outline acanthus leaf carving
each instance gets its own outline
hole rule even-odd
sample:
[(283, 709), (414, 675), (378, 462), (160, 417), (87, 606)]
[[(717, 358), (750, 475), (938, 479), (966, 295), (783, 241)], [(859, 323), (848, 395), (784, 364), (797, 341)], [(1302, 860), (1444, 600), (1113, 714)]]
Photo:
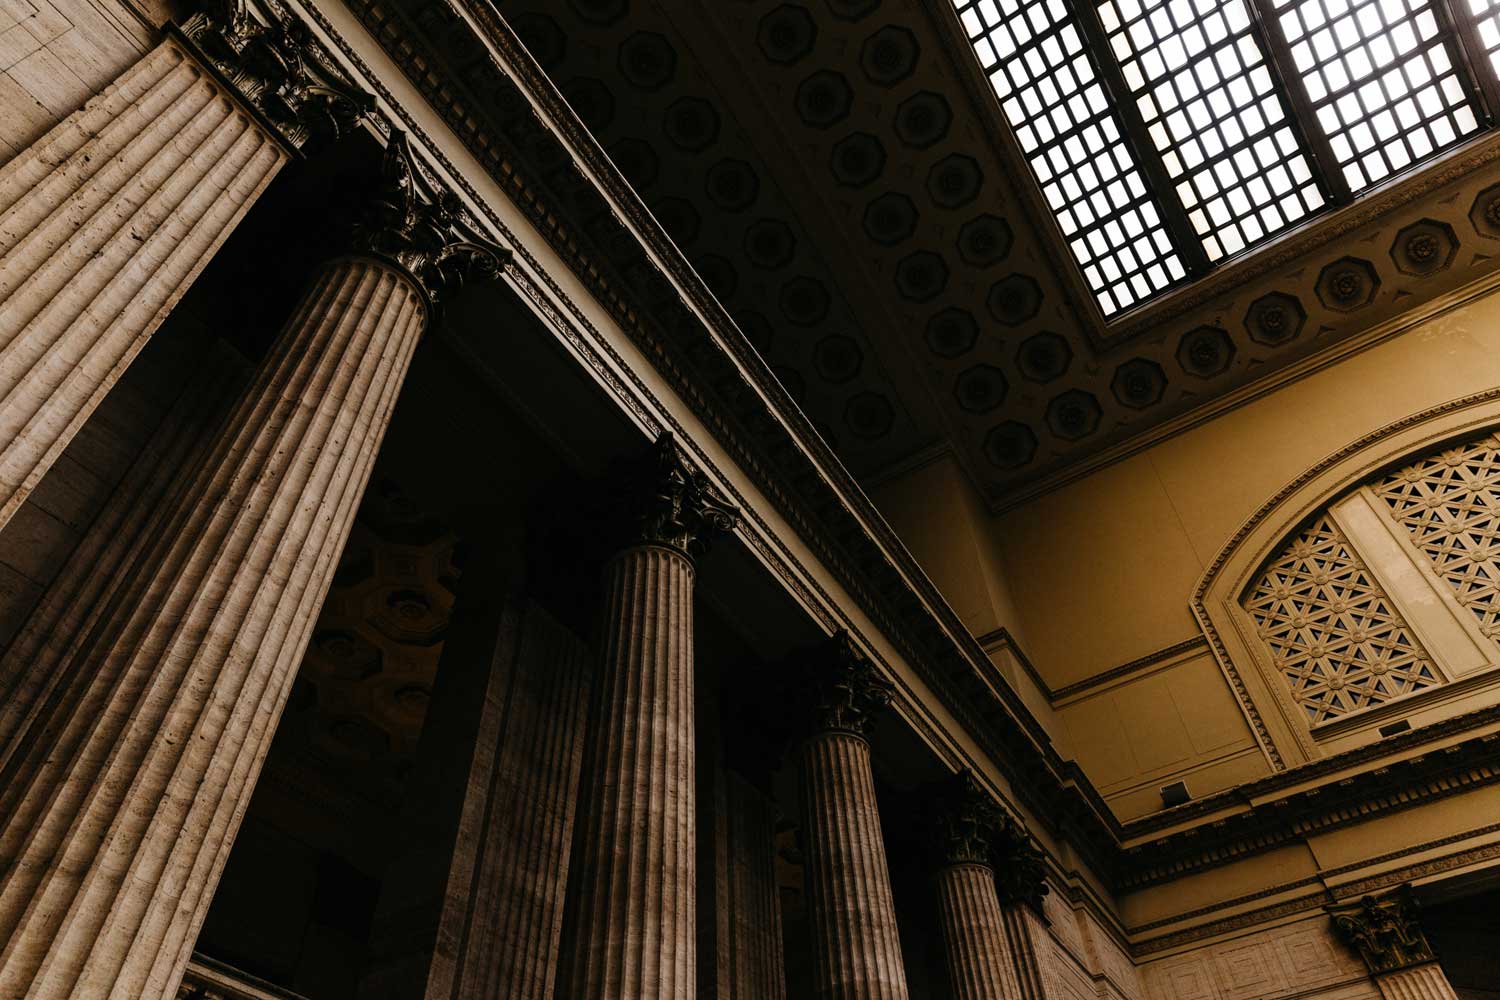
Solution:
[(955, 774), (941, 795), (936, 814), (936, 829), (941, 860), (946, 865), (976, 864), (988, 866), (992, 864), (992, 854), (1006, 821), (1003, 813), (991, 797), (980, 788), (971, 771), (964, 769)]
[(878, 718), (890, 705), (895, 689), (893, 684), (879, 675), (869, 660), (854, 644), (847, 631), (841, 629), (809, 656), (803, 676), (812, 711), (812, 729), (816, 732), (843, 732), (863, 738), (870, 735)]
[(662, 433), (642, 462), (630, 471), (623, 486), (632, 509), (632, 523), (625, 538), (628, 545), (661, 545), (694, 557), (706, 553), (712, 537), (733, 531), (738, 519), (738, 511), (722, 496), (705, 475), (690, 465), (672, 434)]
[(338, 69), (317, 44), (306, 22), (269, 3), (258, 15), (245, 0), (207, 0), (177, 30), (215, 72), (293, 149), (300, 149), (314, 134), (333, 141), (375, 110), (375, 100)]
[(1357, 951), (1371, 973), (1376, 974), (1394, 971), (1436, 960), (1418, 920), (1418, 907), (1409, 883), (1389, 893), (1379, 896), (1364, 895), (1353, 910), (1331, 912), (1334, 930), (1341, 939)]
[(417, 165), (405, 133), (392, 128), (385, 150), (378, 189), (354, 233), (354, 243), (357, 250), (390, 259), (410, 273), (433, 301), (473, 278), (494, 279), (511, 259), (511, 251), (487, 239), (471, 221), (455, 193), (429, 179)]
[(1043, 913), (1044, 897), (1051, 891), (1047, 879), (1047, 865), (1042, 851), (1034, 844), (1028, 830), (1008, 817), (993, 849), (992, 862), (995, 870), (997, 893), (1002, 905), (1026, 905), (1039, 914)]

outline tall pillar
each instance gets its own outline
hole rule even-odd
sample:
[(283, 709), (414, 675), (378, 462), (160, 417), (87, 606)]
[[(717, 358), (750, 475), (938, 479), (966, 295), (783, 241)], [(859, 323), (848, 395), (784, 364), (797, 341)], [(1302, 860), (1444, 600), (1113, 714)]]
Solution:
[(996, 874), (995, 887), (1003, 918), (1009, 969), (1014, 973), (1018, 1000), (1048, 1000), (1046, 966), (1053, 960), (1047, 922), (1044, 916), (1044, 900), (1050, 891), (1045, 858), (1024, 828), (1013, 821), (1006, 821), (990, 851)]
[(694, 699), (693, 692), (693, 554), (710, 534), (731, 529), (736, 515), (688, 465), (669, 435), (663, 436), (621, 495), (632, 511), (629, 544), (612, 558), (605, 570), (605, 603), (590, 750), (586, 765), (575, 863), (577, 892), (565, 970), (567, 985), (558, 992), (572, 1000), (687, 1000), (696, 992)]
[(940, 867), (936, 875), (939, 919), (953, 1000), (1017, 1000), (1019, 993), (996, 889), (992, 857), (996, 834), (1003, 824), (1002, 814), (966, 770), (958, 774), (937, 810)]
[(1334, 911), (1331, 916), (1335, 933), (1361, 955), (1384, 1000), (1457, 1000), (1457, 994), (1441, 969), (1420, 924), (1419, 908), (1408, 884), (1380, 896), (1364, 896), (1353, 908)]
[[(557, 971), (557, 954), (574, 821), (588, 683), (589, 647), (533, 602), (512, 600), (497, 586), (475, 594), (472, 564), (466, 567), (419, 750), (412, 844), (389, 867), (375, 921), (371, 966), (361, 985), (361, 995), (444, 1000), (550, 1000)], [(381, 948), (382, 923), (394, 928), (394, 954)]]
[[(710, 827), (699, 835), (710, 862), (699, 882), (708, 899), (700, 898), (700, 1000), (786, 1000), (786, 982), (780, 900), (776, 874), (775, 830), (778, 814), (774, 801), (761, 787), (717, 761), (709, 781), (711, 808), (705, 811)], [(700, 754), (699, 767), (710, 766)]]
[(245, 380), (244, 364), (229, 347), (222, 345), (208, 353), (199, 369), (159, 424), (0, 660), (0, 776), (10, 774), (9, 761), (22, 745), (16, 736), (52, 703), (72, 697), (72, 688), (86, 679), (64, 669), (74, 639), (91, 631), (111, 594), (123, 586), (134, 563), (151, 540), (152, 514), (171, 496), (182, 471), (209, 442), (209, 433)]
[(330, 581), (428, 310), (435, 261), (450, 261), (454, 237), (433, 222), (450, 218), (418, 201), (419, 180), (403, 137), (396, 134), (386, 155), (386, 180), (392, 185), (365, 234), (365, 250), (325, 265), (212, 440), (150, 516), (145, 544), (55, 665), (70, 682), (17, 732), (0, 784), (0, 995), (20, 998), (165, 997), (180, 979)]
[(346, 82), (314, 77), (300, 37), (278, 26), (265, 26), (246, 16), (220, 20), (198, 13), (181, 33), (168, 37), (103, 91), (0, 169), (0, 527), (7, 523), (262, 191), (309, 134), (311, 119), (336, 122), (335, 106), (353, 113), (357, 102)]
[(808, 893), (815, 940), (817, 996), (835, 1000), (904, 1000), (908, 995), (867, 741), (877, 714), (889, 704), (893, 688), (853, 646), (846, 633), (838, 634), (811, 664), (806, 676), (812, 688), (814, 713), (812, 732), (800, 749), (804, 848)]

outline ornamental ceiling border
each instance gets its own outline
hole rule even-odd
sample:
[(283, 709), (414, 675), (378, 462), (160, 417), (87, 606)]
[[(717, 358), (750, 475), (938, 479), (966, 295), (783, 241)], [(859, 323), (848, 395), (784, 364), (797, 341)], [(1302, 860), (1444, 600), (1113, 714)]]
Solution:
[[(1465, 395), (1410, 414), (1359, 437), (1303, 471), (1259, 507), (1221, 547), (1198, 581), (1188, 605), (1260, 746), (1275, 771), (1286, 771), (1290, 768), (1275, 741), (1210, 612), (1208, 594), (1220, 584), (1220, 575), (1248, 538), (1274, 517), (1289, 528), (1378, 470), (1449, 439), (1473, 432), (1472, 422), (1457, 426), (1444, 423), (1411, 441), (1403, 441), (1398, 454), (1388, 448), (1371, 452), (1364, 460), (1350, 465), (1333, 481), (1289, 514), (1280, 511), (1290, 498), (1365, 451), (1428, 422), (1500, 401), (1500, 388)], [(1474, 423), (1500, 421), (1500, 413), (1485, 413), (1476, 417)]]

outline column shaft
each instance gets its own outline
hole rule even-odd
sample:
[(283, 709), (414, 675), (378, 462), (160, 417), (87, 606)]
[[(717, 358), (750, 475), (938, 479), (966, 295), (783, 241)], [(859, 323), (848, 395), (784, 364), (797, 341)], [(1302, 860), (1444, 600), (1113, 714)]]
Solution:
[(8, 521), (289, 155), (174, 40), (163, 41), (102, 93), (0, 169), (0, 527)]
[(1016, 1000), (1020, 994), (1010, 964), (1003, 919), (996, 892), (993, 872), (988, 866), (970, 863), (950, 865), (940, 870), (936, 879), (941, 930), (954, 1000)]
[(908, 995), (870, 762), (869, 746), (864, 739), (843, 731), (820, 732), (805, 743), (801, 754), (805, 851), (810, 905), (814, 927), (819, 997), (831, 1000), (904, 1000)]
[(88, 681), (72, 648), (93, 629), (112, 596), (127, 586), (127, 572), (151, 541), (150, 528), (155, 510), (172, 496), (185, 469), (192, 468), (223, 411), (244, 381), (244, 365), (228, 347), (212, 349), (178, 400), (173, 404), (0, 660), (0, 780), (10, 774), (10, 760), (23, 746), (18, 737), (39, 715), (74, 697), (76, 687)]
[(1381, 974), (1376, 977), (1376, 983), (1384, 1000), (1458, 1000), (1457, 994), (1436, 961), (1397, 971)]
[(70, 645), (58, 668), (84, 680), (29, 721), (0, 792), (0, 995), (19, 997), (164, 997), (180, 978), (327, 589), (426, 315), (425, 299), (408, 275), (367, 257), (333, 261), (318, 278), (180, 490), (151, 514), (150, 538), (91, 623)]
[(640, 545), (617, 554), (606, 571), (606, 601), (592, 743), (585, 773), (575, 877), (577, 894), (568, 987), (559, 991), (570, 1000), (633, 1000), (644, 997), (686, 1000), (696, 992), (695, 865), (692, 564), (679, 551), (659, 545)]
[(739, 775), (727, 771), (723, 772), (724, 842), (722, 853), (723, 873), (718, 881), (725, 897), (721, 905), (726, 914), (724, 938), (719, 942), (725, 981), (720, 984), (720, 995), (736, 1000), (784, 1000), (786, 992), (780, 905), (775, 868), (775, 807), (768, 797)]

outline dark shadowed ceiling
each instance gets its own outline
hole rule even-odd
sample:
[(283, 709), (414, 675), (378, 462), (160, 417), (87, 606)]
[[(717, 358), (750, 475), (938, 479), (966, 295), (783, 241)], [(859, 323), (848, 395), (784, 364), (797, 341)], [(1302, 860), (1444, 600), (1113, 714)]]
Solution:
[(1494, 155), (1485, 139), (1403, 188), (1380, 193), (1107, 327), (1078, 295), (1076, 275), (961, 40), (955, 40), (948, 0), (499, 0), (500, 10), (792, 394), (855, 474), (867, 480), (934, 448), (951, 445), (983, 493), (996, 504), (1354, 333), (1493, 269), (1500, 215), (1475, 168)]

